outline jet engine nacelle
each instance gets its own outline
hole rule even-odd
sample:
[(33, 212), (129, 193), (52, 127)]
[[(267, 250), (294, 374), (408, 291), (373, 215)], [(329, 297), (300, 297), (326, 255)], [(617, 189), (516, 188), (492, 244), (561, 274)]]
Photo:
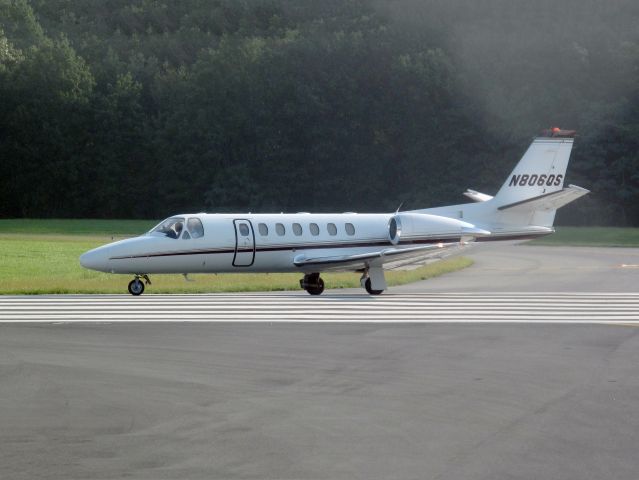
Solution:
[(442, 237), (457, 238), (470, 235), (474, 237), (483, 236), (489, 233), (461, 220), (429, 214), (411, 213), (398, 213), (389, 218), (387, 231), (388, 237), (391, 244), (396, 245), (402, 242), (408, 242), (414, 238)]

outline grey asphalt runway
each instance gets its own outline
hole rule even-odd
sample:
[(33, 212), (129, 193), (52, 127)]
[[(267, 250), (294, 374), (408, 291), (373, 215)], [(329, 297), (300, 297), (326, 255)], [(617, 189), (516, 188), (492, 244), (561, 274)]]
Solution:
[[(639, 347), (637, 269), (637, 249), (570, 249), (506, 246), (499, 250), (475, 251), (475, 267), (427, 282), (391, 289), (390, 295), (373, 298), (359, 292), (330, 292), (320, 299), (294, 294), (216, 296), (125, 296), (0, 298), (0, 400), (0, 479), (168, 478), (371, 479), (634, 479), (639, 471)], [(377, 312), (376, 323), (358, 323)], [(161, 322), (143, 316), (149, 309)], [(187, 322), (169, 322), (182, 316)]]

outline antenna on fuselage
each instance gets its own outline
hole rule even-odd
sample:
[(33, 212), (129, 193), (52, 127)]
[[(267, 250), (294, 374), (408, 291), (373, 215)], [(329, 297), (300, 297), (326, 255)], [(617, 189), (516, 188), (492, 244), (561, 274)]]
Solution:
[(403, 205), (404, 202), (402, 201), (398, 207), (395, 213), (396, 214), (398, 214), (400, 210)]

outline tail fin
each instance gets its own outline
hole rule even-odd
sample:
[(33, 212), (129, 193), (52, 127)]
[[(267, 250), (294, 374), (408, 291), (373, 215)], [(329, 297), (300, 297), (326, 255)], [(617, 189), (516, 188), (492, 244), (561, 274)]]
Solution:
[(533, 142), (494, 198), (494, 204), (501, 213), (501, 221), (507, 224), (532, 225), (546, 227), (552, 227), (554, 220), (556, 209), (588, 193), (588, 190), (572, 185), (563, 189), (565, 176), (574, 139), (574, 132), (551, 129), (548, 136), (537, 137)]
[(567, 167), (573, 143), (573, 138), (538, 137), (533, 142), (494, 198), (496, 203), (500, 205), (510, 204), (562, 190)]

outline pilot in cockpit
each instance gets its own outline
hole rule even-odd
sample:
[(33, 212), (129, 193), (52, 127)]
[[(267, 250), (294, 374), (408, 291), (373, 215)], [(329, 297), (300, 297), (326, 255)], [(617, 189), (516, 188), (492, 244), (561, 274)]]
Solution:
[(172, 239), (176, 239), (180, 237), (183, 232), (185, 225), (184, 218), (180, 217), (172, 217), (165, 220), (151, 230), (148, 234), (156, 236), (165, 236)]
[(183, 227), (183, 226), (182, 222), (177, 222), (172, 225), (167, 233), (167, 235), (171, 238), (177, 239), (180, 235), (182, 231)]

